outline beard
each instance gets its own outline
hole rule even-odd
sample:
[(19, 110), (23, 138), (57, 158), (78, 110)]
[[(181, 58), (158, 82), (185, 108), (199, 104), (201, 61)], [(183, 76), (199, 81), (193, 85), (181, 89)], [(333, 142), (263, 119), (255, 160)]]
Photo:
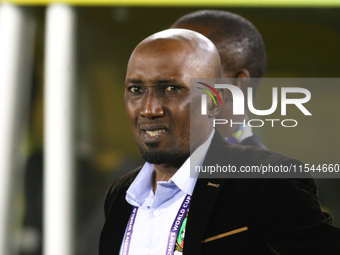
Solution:
[(142, 155), (143, 159), (148, 162), (156, 165), (163, 164), (171, 164), (177, 161), (189, 156), (190, 155), (184, 155), (182, 154), (184, 153), (174, 149), (165, 150), (164, 148), (163, 150), (158, 148), (158, 143), (151, 143), (147, 144), (147, 148), (138, 144), (139, 147)]

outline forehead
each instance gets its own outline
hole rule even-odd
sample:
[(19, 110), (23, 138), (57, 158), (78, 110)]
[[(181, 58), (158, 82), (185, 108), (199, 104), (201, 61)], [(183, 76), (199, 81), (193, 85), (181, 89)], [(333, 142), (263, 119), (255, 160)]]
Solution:
[(199, 57), (196, 53), (195, 49), (186, 45), (182, 45), (177, 43), (172, 43), (163, 45), (155, 44), (149, 44), (134, 51), (129, 61), (127, 72), (127, 78), (132, 79), (140, 79), (152, 81), (162, 79), (186, 79), (197, 76), (199, 72), (197, 63), (199, 62)]

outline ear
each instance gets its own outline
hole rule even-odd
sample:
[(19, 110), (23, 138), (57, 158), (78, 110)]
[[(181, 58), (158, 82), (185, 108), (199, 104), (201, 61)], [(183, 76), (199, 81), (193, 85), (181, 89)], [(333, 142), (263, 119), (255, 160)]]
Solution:
[[(211, 97), (209, 97), (207, 104), (208, 111), (207, 113), (209, 117), (215, 117), (218, 115), (222, 108), (224, 103), (225, 103), (225, 97), (226, 93), (225, 89), (216, 89), (218, 96), (219, 94), (219, 98), (215, 95), (214, 94), (215, 103)], [(215, 104), (216, 101), (216, 106)], [(222, 102), (222, 104), (220, 103)], [(221, 99), (221, 102), (220, 101)]]
[(250, 78), (251, 78), (248, 70), (246, 69), (240, 69), (242, 70), (235, 74), (234, 82), (234, 86), (235, 85), (240, 88), (243, 92), (244, 94), (247, 90), (248, 85), (249, 87), (250, 82)]

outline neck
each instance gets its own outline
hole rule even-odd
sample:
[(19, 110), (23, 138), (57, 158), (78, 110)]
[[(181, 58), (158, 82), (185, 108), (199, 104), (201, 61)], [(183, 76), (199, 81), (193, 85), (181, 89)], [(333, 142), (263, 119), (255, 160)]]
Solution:
[[(157, 187), (157, 182), (160, 181), (169, 181), (169, 179), (173, 176), (189, 157), (191, 153), (188, 153), (178, 158), (169, 164), (170, 163), (155, 165), (154, 163), (155, 173), (153, 183), (153, 192), (156, 193)], [(211, 133), (213, 128), (212, 126), (212, 122), (211, 121), (211, 126), (207, 133), (206, 132), (205, 139), (201, 140), (192, 145), (193, 147), (189, 150), (193, 151), (203, 144), (209, 137)]]
[(169, 181), (171, 177), (175, 174), (189, 156), (190, 155), (188, 155), (183, 158), (172, 164), (164, 164), (154, 165), (155, 171), (155, 173), (153, 183), (153, 190), (155, 194), (156, 192), (157, 186), (157, 182), (160, 181)]
[(161, 165), (154, 165), (155, 169), (155, 172), (153, 184), (153, 190), (155, 194), (156, 192), (157, 186), (157, 182), (160, 181), (169, 181), (170, 178), (176, 173), (178, 169), (172, 167), (166, 168), (158, 167)]

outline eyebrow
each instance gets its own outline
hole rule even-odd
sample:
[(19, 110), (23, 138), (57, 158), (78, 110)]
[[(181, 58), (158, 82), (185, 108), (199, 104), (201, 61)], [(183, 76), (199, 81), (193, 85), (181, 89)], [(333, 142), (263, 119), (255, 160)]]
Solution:
[(176, 83), (177, 83), (179, 82), (175, 79), (164, 79), (162, 80), (158, 80), (157, 83), (160, 84)]
[(126, 81), (126, 85), (128, 83), (132, 83), (143, 84), (142, 80), (138, 79), (127, 79)]
[[(162, 80), (157, 80), (156, 84), (169, 84), (178, 83), (178, 80), (176, 79), (160, 79)], [(126, 84), (130, 83), (139, 84), (143, 84), (143, 81), (139, 79), (127, 79), (126, 82)]]

